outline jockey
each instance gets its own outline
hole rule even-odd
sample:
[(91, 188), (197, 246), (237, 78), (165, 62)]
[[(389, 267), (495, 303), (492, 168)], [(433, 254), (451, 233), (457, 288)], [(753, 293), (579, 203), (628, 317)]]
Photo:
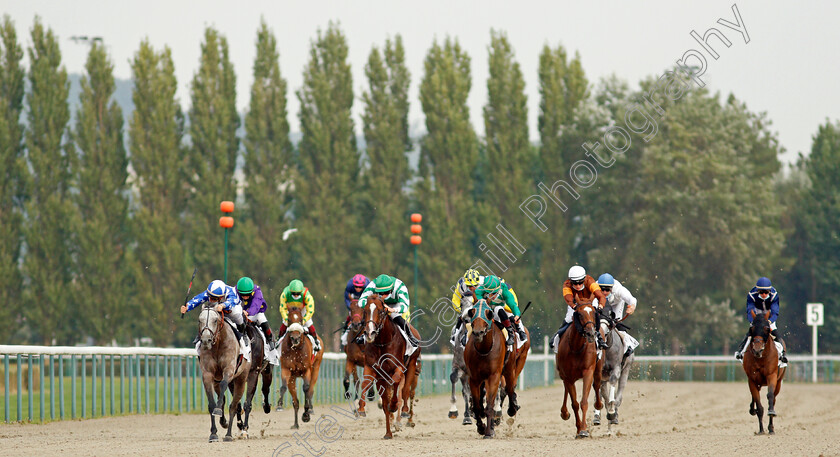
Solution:
[(276, 343), (269, 324), (265, 315), (267, 305), (262, 293), (260, 287), (255, 285), (252, 279), (248, 277), (243, 277), (238, 280), (236, 290), (244, 310), (245, 315), (249, 321), (260, 327), (264, 334), (267, 342), (269, 350), (274, 350)]
[(302, 317), (302, 323), (303, 327), (307, 328), (309, 333), (314, 338), (314, 351), (316, 352), (321, 350), (318, 338), (312, 320), (315, 310), (314, 299), (300, 280), (295, 279), (285, 288), (281, 294), (279, 310), (284, 321), (278, 331), (278, 338), (282, 338), (287, 330), (288, 322), (288, 308), (293, 307), (306, 308)]
[[(606, 301), (606, 297), (600, 287), (592, 276), (587, 275), (585, 270), (582, 266), (576, 265), (571, 267), (568, 273), (568, 278), (563, 285), (563, 292), (565, 301), (568, 307), (564, 322), (558, 331), (555, 336), (558, 342), (566, 330), (573, 321), (575, 301), (582, 302), (586, 302), (591, 301), (594, 307), (601, 308)], [(597, 344), (599, 349), (606, 349), (606, 345), (601, 337), (600, 332), (596, 332)], [(599, 315), (596, 311), (595, 315), (596, 321), (596, 327), (600, 329), (600, 320)], [(554, 349), (554, 338), (550, 343), (550, 347)]]
[[(746, 310), (748, 320), (752, 324), (754, 318), (751, 312), (760, 313), (765, 313), (770, 311), (769, 321), (773, 338), (781, 344), (783, 340), (778, 334), (776, 322), (779, 314), (779, 294), (772, 285), (770, 279), (766, 277), (762, 277), (757, 280), (756, 286), (748, 292)], [(738, 360), (743, 360), (743, 354), (749, 338), (749, 331), (747, 335), (740, 344), (735, 355)], [(785, 354), (784, 345), (780, 355), (781, 362), (787, 363), (786, 352)]]
[(454, 347), (460, 333), (462, 346), (466, 344), (466, 333), (461, 334), (461, 329), (463, 328), (466, 318), (466, 314), (473, 305), (475, 300), (475, 289), (484, 281), (484, 277), (480, 275), (478, 271), (474, 269), (468, 269), (463, 276), (458, 280), (451, 300), (454, 309), (459, 316), (453, 329), (451, 335), (450, 342)]
[(359, 306), (363, 308), (367, 305), (367, 298), (375, 294), (380, 296), (383, 300), (392, 322), (399, 326), (405, 333), (409, 344), (415, 348), (419, 346), (419, 342), (415, 339), (410, 330), (408, 323), (408, 319), (410, 319), (410, 303), (408, 290), (404, 283), (397, 278), (384, 274), (380, 274), (374, 281), (370, 282), (363, 292), (359, 300)]
[(237, 326), (232, 328), (242, 347), (249, 346), (249, 340), (243, 337), (245, 334), (245, 326), (240, 301), (235, 289), (220, 280), (214, 280), (209, 285), (205, 291), (199, 294), (194, 297), (181, 307), (181, 314), (185, 313), (209, 301), (217, 312), (223, 313), (225, 319), (233, 322)]
[[(508, 331), (507, 345), (512, 346), (515, 342), (513, 329), (510, 321), (509, 312), (513, 314), (513, 320), (518, 326), (520, 323), (520, 317), (521, 313), (518, 306), (518, 300), (512, 288), (494, 275), (484, 277), (483, 283), (475, 290), (475, 296), (477, 300), (484, 299), (494, 308), (494, 320), (502, 325)], [(527, 336), (522, 328), (517, 327), (517, 331), (521, 340), (525, 341)]]
[[(609, 273), (604, 273), (598, 278), (597, 282), (602, 291), (606, 296), (606, 306), (610, 306), (614, 314), (617, 321), (622, 321), (631, 315), (635, 310), (637, 304), (637, 300), (619, 281), (614, 279)], [(626, 359), (639, 345), (638, 341), (623, 330), (617, 330), (621, 336), (627, 347), (623, 359)]]
[(360, 299), (362, 292), (368, 285), (370, 281), (367, 277), (361, 274), (355, 274), (347, 283), (344, 293), (344, 297), (345, 305), (348, 311), (348, 315), (345, 321), (341, 338), (341, 347), (340, 349), (342, 352), (347, 344), (348, 333), (351, 316), (349, 313), (351, 308), (351, 301)]

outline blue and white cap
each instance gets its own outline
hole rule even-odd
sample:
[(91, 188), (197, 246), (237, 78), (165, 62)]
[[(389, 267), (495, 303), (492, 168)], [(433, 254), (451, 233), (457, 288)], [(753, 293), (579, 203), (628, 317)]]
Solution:
[(210, 283), (207, 289), (207, 294), (214, 297), (220, 297), (224, 295), (226, 291), (226, 286), (224, 282), (220, 280), (215, 280)]

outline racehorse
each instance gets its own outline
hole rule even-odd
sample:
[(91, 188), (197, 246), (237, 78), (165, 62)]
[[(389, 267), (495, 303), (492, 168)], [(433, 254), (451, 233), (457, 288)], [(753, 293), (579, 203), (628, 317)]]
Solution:
[[(475, 418), (478, 433), (486, 439), (495, 437), (494, 407), (503, 375), (505, 377), (507, 394), (510, 398), (508, 410), (508, 416), (514, 416), (518, 409), (514, 390), (515, 382), (513, 365), (506, 365), (506, 349), (505, 338), (500, 328), (493, 323), (494, 313), (492, 307), (484, 300), (480, 300), (467, 314), (472, 326), (472, 331), (464, 351), (464, 358), (468, 373), (471, 396), (472, 411)], [(488, 420), (486, 426), (482, 419)]]
[[(524, 368), (527, 358), (528, 352), (530, 348), (530, 332), (526, 327), (524, 330), (526, 334), (527, 338), (526, 342), (518, 349), (514, 348), (506, 363), (505, 370), (513, 370), (512, 378), (515, 384)], [(503, 377), (499, 392), (499, 405), (495, 412), (495, 424), (499, 426), (501, 419), (501, 413), (504, 401), (507, 395), (507, 377)], [(517, 411), (520, 407), (516, 405)]]
[(777, 414), (775, 410), (775, 401), (780, 391), (786, 368), (780, 368), (778, 351), (775, 343), (770, 334), (771, 330), (769, 320), (770, 312), (757, 314), (752, 309), (753, 322), (749, 332), (751, 339), (750, 348), (744, 355), (743, 368), (747, 376), (752, 399), (750, 405), (750, 414), (758, 416), (759, 428), (758, 434), (763, 434), (763, 415), (764, 411), (760, 398), (760, 388), (767, 385), (768, 415), (769, 419), (768, 434), (774, 434), (773, 418)]
[[(589, 432), (586, 427), (586, 415), (590, 390), (594, 384), (596, 392), (600, 390), (601, 378), (601, 362), (597, 359), (595, 315), (596, 311), (590, 302), (575, 303), (573, 319), (573, 325), (568, 328), (558, 343), (558, 349), (555, 358), (557, 370), (564, 384), (564, 395), (561, 416), (563, 420), (568, 420), (570, 416), (567, 407), (567, 398), (570, 397), (576, 420), (576, 438), (584, 438), (589, 436)], [(580, 402), (576, 398), (575, 382), (579, 379), (583, 379), (583, 383)], [(595, 409), (600, 410), (603, 406), (599, 395), (596, 395)]]
[[(627, 329), (625, 325), (616, 320), (613, 311), (609, 309), (609, 315), (601, 314), (601, 329), (604, 335), (604, 340), (608, 347), (604, 351), (603, 357), (602, 380), (607, 378), (607, 382), (602, 381), (599, 395), (607, 407), (607, 418), (610, 424), (618, 424), (618, 409), (622, 403), (623, 393), (635, 356), (632, 352), (625, 360), (624, 355), (626, 347), (617, 329)], [(596, 408), (592, 425), (601, 425), (601, 410)]]
[[(458, 417), (457, 406), (457, 402), (455, 394), (457, 381), (461, 381), (461, 390), (465, 405), (462, 425), (472, 425), (471, 412), (469, 396), (469, 383), (466, 366), (464, 359), (464, 351), (465, 347), (461, 344), (461, 338), (458, 338), (453, 353), (452, 370), (450, 374), (450, 379), (452, 386), (451, 392), (450, 409), (448, 415), (449, 419), (454, 419)], [(467, 327), (461, 331), (468, 332)]]
[[(350, 310), (351, 320), (348, 329), (348, 339), (347, 344), (344, 349), (346, 355), (345, 372), (343, 382), (345, 399), (350, 399), (351, 395), (350, 388), (350, 378), (353, 378), (353, 386), (359, 386), (357, 368), (364, 368), (364, 343), (360, 344), (356, 342), (357, 337), (362, 333), (364, 325), (365, 315), (365, 311), (358, 304), (358, 300), (355, 299), (350, 302)], [(360, 395), (360, 403), (365, 401)], [(372, 396), (367, 397), (372, 401)]]
[[(215, 416), (220, 416), (220, 425), (228, 430), (223, 441), (232, 441), (232, 428), (233, 416), (244, 393), (251, 363), (240, 355), (239, 344), (233, 330), (230, 325), (226, 325), (222, 314), (218, 312), (211, 306), (203, 306), (198, 318), (200, 343), (198, 352), (202, 374), (203, 383), (208, 400), (208, 411), (211, 415), (211, 433), (208, 442), (218, 442)], [(225, 392), (230, 387), (232, 395), (232, 400), (229, 411), (230, 423), (226, 421), (224, 414)]]
[[(408, 359), (404, 358), (406, 342), (400, 333), (397, 326), (392, 322), (381, 295), (375, 294), (367, 298), (368, 309), (366, 323), (365, 365), (362, 392), (368, 392), (375, 380), (382, 401), (385, 417), (386, 433), (382, 439), (393, 439), (391, 425), (393, 421), (395, 432), (400, 430), (402, 414), (397, 414), (394, 421), (392, 414), (408, 409), (408, 425), (413, 427), (413, 400), (419, 366), (420, 347), (416, 349)], [(414, 337), (419, 341), (419, 333), (411, 326)], [(360, 401), (359, 413), (364, 413), (364, 404)], [(411, 403), (410, 408), (405, 403)]]
[(269, 396), (272, 379), (272, 367), (265, 356), (265, 344), (258, 328), (250, 321), (246, 323), (246, 337), (250, 339), (251, 345), (251, 366), (247, 380), (247, 391), (245, 394), (245, 402), (244, 409), (245, 417), (243, 422), (241, 415), (243, 408), (237, 406), (237, 425), (240, 430), (240, 437), (248, 439), (249, 418), (252, 407), (252, 403), (260, 377), (262, 379), (263, 409), (266, 414), (270, 413), (270, 407)]
[[(302, 310), (297, 307), (290, 307), (288, 317), (289, 325), (281, 345), (281, 373), (282, 383), (279, 394), (279, 408), (282, 408), (283, 398), (287, 389), (290, 393), (294, 410), (295, 421), (291, 428), (299, 429), (298, 417), (299, 403), (296, 385), (297, 378), (303, 378), (304, 406), (304, 411), (301, 418), (304, 423), (309, 422), (313, 409), (312, 402), (324, 351), (315, 352), (311, 341), (305, 334), (305, 330), (302, 324)], [(323, 345), (322, 340), (318, 336), (318, 341)]]

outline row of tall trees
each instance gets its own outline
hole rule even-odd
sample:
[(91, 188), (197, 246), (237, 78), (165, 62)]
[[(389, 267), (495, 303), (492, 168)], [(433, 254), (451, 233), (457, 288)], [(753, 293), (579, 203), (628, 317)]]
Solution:
[[(299, 103), (300, 142), (291, 142), (286, 83), (274, 34), (264, 22), (258, 31), (249, 106), (243, 117), (236, 110), (236, 78), (226, 38), (213, 28), (206, 28), (198, 70), (189, 84), (189, 111), (183, 112), (171, 52), (143, 42), (131, 60), (134, 111), (127, 120), (114, 99), (113, 62), (100, 43), (91, 45), (74, 122), (70, 125), (69, 83), (55, 35), (37, 19), (32, 29), (27, 70), (13, 23), (6, 17), (0, 28), (0, 231), (0, 300), (0, 341), (74, 344), (91, 337), (96, 343), (130, 343), (147, 336), (157, 345), (187, 345), (194, 325), (176, 318), (189, 273), (199, 267), (194, 293), (222, 273), (221, 231), (216, 225), (220, 200), (237, 200), (236, 225), (231, 233), (230, 282), (245, 274), (260, 283), (270, 304), (269, 318), (278, 326), (277, 296), (293, 277), (302, 279), (316, 299), (316, 324), (325, 336), (343, 322), (342, 290), (353, 273), (397, 275), (410, 284), (416, 307), (429, 313), (415, 321), (422, 334), (431, 335), (442, 320), (430, 314), (432, 306), (472, 264), (501, 275), (516, 289), (522, 305), (532, 302), (525, 320), (538, 340), (554, 331), (565, 312), (560, 289), (569, 266), (582, 263), (594, 276), (609, 270), (639, 297), (639, 311), (629, 324), (643, 341), (643, 353), (728, 352), (744, 328), (742, 313), (745, 294), (759, 275), (771, 276), (782, 294), (782, 326), (794, 353), (805, 349), (804, 302), (819, 300), (832, 305), (838, 287), (840, 126), (827, 121), (816, 133), (812, 152), (785, 174), (777, 157), (783, 152), (764, 115), (754, 113), (732, 95), (725, 100), (674, 75), (664, 97), (661, 80), (645, 79), (635, 91), (614, 76), (592, 85), (585, 75), (581, 56), (546, 44), (539, 57), (538, 145), (530, 142), (524, 76), (505, 33), (491, 31), (483, 139), (470, 122), (471, 59), (454, 38), (434, 42), (425, 57), (423, 75), (410, 75), (399, 35), (370, 50), (361, 94), (355, 94), (345, 34), (333, 23), (312, 40), (303, 86), (294, 91)], [(407, 215), (416, 210), (424, 214), (419, 286), (412, 284)], [(418, 77), (426, 132), (420, 139), (409, 136), (409, 86)], [(530, 196), (540, 196), (546, 205), (537, 225), (520, 208)], [(840, 345), (840, 320), (829, 313), (827, 347)], [(363, 103), (360, 129), (351, 113), (355, 101)], [(299, 230), (285, 242), (281, 235), (290, 228)], [(408, 164), (410, 155), (420, 153), (417, 167)]]

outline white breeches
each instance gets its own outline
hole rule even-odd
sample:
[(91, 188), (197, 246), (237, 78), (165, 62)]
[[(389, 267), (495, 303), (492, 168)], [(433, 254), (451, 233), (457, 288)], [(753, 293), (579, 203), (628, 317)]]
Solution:
[(267, 319), (264, 313), (261, 312), (255, 315), (249, 315), (248, 318), (249, 321), (258, 325), (260, 325), (263, 323), (267, 322)]
[(224, 315), (233, 322), (238, 325), (242, 325), (244, 322), (243, 318), (243, 314), (241, 305), (236, 305), (231, 309), (230, 313)]

